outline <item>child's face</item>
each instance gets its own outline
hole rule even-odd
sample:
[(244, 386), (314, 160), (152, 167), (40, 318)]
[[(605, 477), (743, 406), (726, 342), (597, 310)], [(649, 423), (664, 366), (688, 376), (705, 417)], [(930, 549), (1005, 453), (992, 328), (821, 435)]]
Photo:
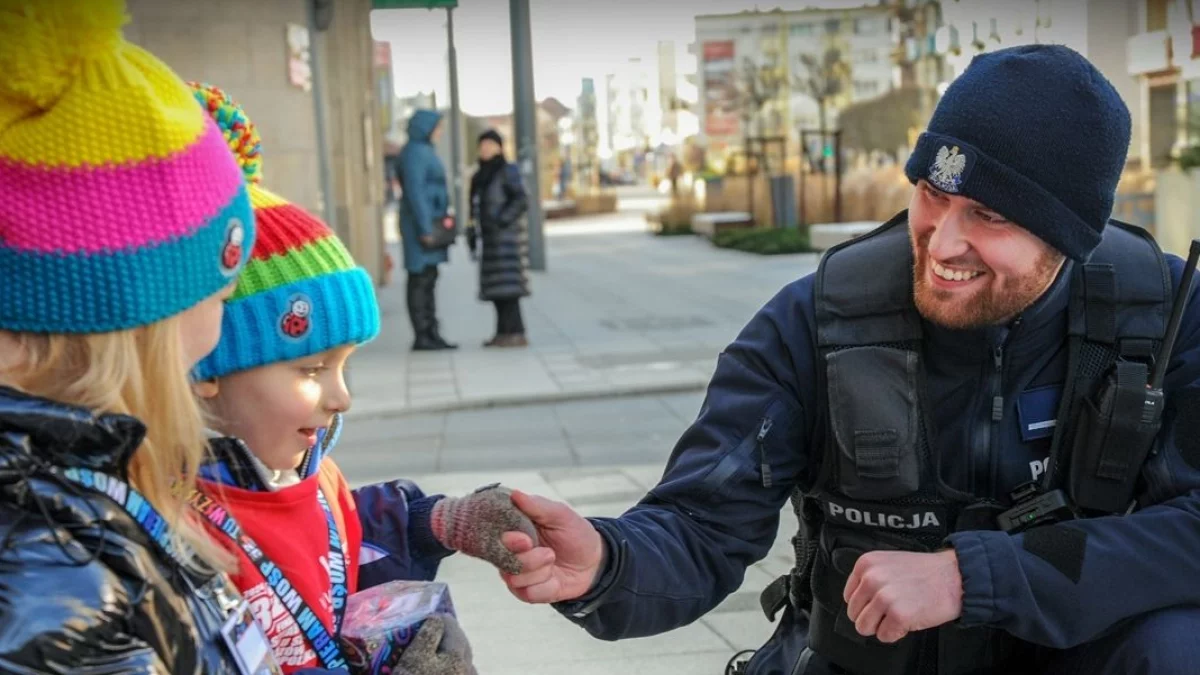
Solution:
[(343, 346), (309, 357), (268, 365), (221, 378), (211, 396), (222, 432), (242, 439), (262, 462), (275, 471), (295, 469), (305, 453), (317, 441), (317, 430), (329, 426), (333, 415), (350, 409), (351, 400), (344, 378), (345, 363), (354, 350), (354, 346)]

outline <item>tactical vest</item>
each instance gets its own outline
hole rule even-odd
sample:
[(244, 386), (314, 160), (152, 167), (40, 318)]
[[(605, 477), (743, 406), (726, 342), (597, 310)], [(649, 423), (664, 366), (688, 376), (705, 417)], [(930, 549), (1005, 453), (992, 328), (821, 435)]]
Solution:
[[(873, 550), (931, 551), (943, 548), (946, 536), (954, 531), (997, 529), (997, 516), (1013, 504), (957, 492), (940, 480), (940, 463), (925, 397), (925, 366), (921, 359), (922, 322), (913, 302), (913, 258), (905, 212), (870, 234), (829, 250), (821, 262), (814, 281), (818, 406), (823, 412), (823, 453), (817, 480), (808, 494), (797, 490), (791, 499), (802, 526), (794, 540), (798, 566), (763, 592), (763, 607), (770, 618), (786, 604), (809, 615), (809, 647), (854, 675), (964, 675), (1000, 667), (1018, 644), (1010, 634), (987, 628), (964, 629), (953, 624), (912, 634), (892, 646), (858, 634), (848, 615), (842, 592), (859, 556)], [(1071, 273), (1068, 372), (1043, 490), (1055, 489), (1064, 481), (1073, 443), (1070, 424), (1096, 384), (1115, 362), (1146, 364), (1164, 334), (1171, 293), (1169, 270), (1158, 246), (1144, 231), (1114, 221), (1105, 230), (1103, 241), (1086, 264), (1076, 264)], [(1125, 484), (1132, 485), (1144, 456), (1125, 468)]]

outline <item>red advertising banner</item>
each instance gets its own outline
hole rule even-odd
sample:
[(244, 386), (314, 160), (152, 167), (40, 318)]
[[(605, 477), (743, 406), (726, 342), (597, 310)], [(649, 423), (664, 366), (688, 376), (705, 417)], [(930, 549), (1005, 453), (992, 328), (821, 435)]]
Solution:
[(705, 118), (704, 122), (706, 134), (711, 137), (724, 137), (737, 135), (739, 127), (739, 117), (738, 92), (735, 53), (735, 44), (732, 40), (704, 42), (703, 47), (702, 75), (704, 83), (705, 100), (704, 104)]

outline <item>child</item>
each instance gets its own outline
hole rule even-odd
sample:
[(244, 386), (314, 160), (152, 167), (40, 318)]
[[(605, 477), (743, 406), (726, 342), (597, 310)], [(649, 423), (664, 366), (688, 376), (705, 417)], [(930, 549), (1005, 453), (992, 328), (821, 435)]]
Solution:
[[(198, 99), (225, 130), (228, 145), (239, 152), (260, 234), (233, 298), (227, 303), (221, 343), (196, 369), (197, 391), (208, 400), (222, 437), (211, 439), (212, 460), (201, 469), (201, 494), (194, 502), (240, 556), (241, 564), (234, 578), (266, 629), (274, 652), (286, 673), (308, 668), (336, 669), (345, 665), (335, 641), (347, 595), (358, 589), (395, 579), (432, 580), (441, 559), (458, 549), (512, 571), (520, 566), (498, 539), (505, 530), (534, 530), (512, 505), (507, 492), (492, 486), (462, 499), (428, 497), (409, 481), (395, 481), (351, 491), (329, 454), (338, 440), (342, 414), (351, 406), (342, 371), (357, 346), (377, 336), (380, 318), (371, 280), (325, 224), (260, 186), (259, 142), (253, 125), (232, 100), (217, 88), (195, 84)], [(430, 673), (468, 672), (469, 654), (460, 654), (461, 670), (429, 669)]]
[[(0, 636), (0, 671), (28, 673), (239, 673), (234, 652), (254, 635), (241, 631), (242, 602), (219, 568), (234, 563), (187, 514), (185, 496), (205, 449), (203, 418), (189, 387), (188, 370), (217, 344), (223, 303), (255, 240), (253, 217), (243, 179), (215, 124), (198, 108), (186, 84), (154, 56), (122, 40), (125, 6), (118, 0), (0, 0), (0, 335)], [(242, 642), (225, 642), (225, 635), (243, 634)]]

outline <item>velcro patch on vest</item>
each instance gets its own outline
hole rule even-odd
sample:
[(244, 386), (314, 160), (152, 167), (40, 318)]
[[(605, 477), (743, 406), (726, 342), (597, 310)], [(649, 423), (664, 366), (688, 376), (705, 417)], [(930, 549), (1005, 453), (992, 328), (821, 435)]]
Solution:
[(1032, 528), (1023, 535), (1025, 549), (1048, 563), (1077, 585), (1081, 579), (1087, 548), (1087, 532), (1068, 526), (1059, 524), (1050, 526)]
[(933, 506), (914, 506), (910, 507), (858, 502), (841, 499), (830, 499), (826, 497), (822, 501), (827, 521), (838, 525), (905, 532), (942, 533), (946, 530), (947, 516), (944, 508)]
[(1025, 391), (1018, 396), (1018, 417), (1021, 428), (1022, 441), (1028, 442), (1033, 440), (1052, 437), (1056, 430), (1058, 410), (1062, 394), (1062, 385), (1051, 385)]

